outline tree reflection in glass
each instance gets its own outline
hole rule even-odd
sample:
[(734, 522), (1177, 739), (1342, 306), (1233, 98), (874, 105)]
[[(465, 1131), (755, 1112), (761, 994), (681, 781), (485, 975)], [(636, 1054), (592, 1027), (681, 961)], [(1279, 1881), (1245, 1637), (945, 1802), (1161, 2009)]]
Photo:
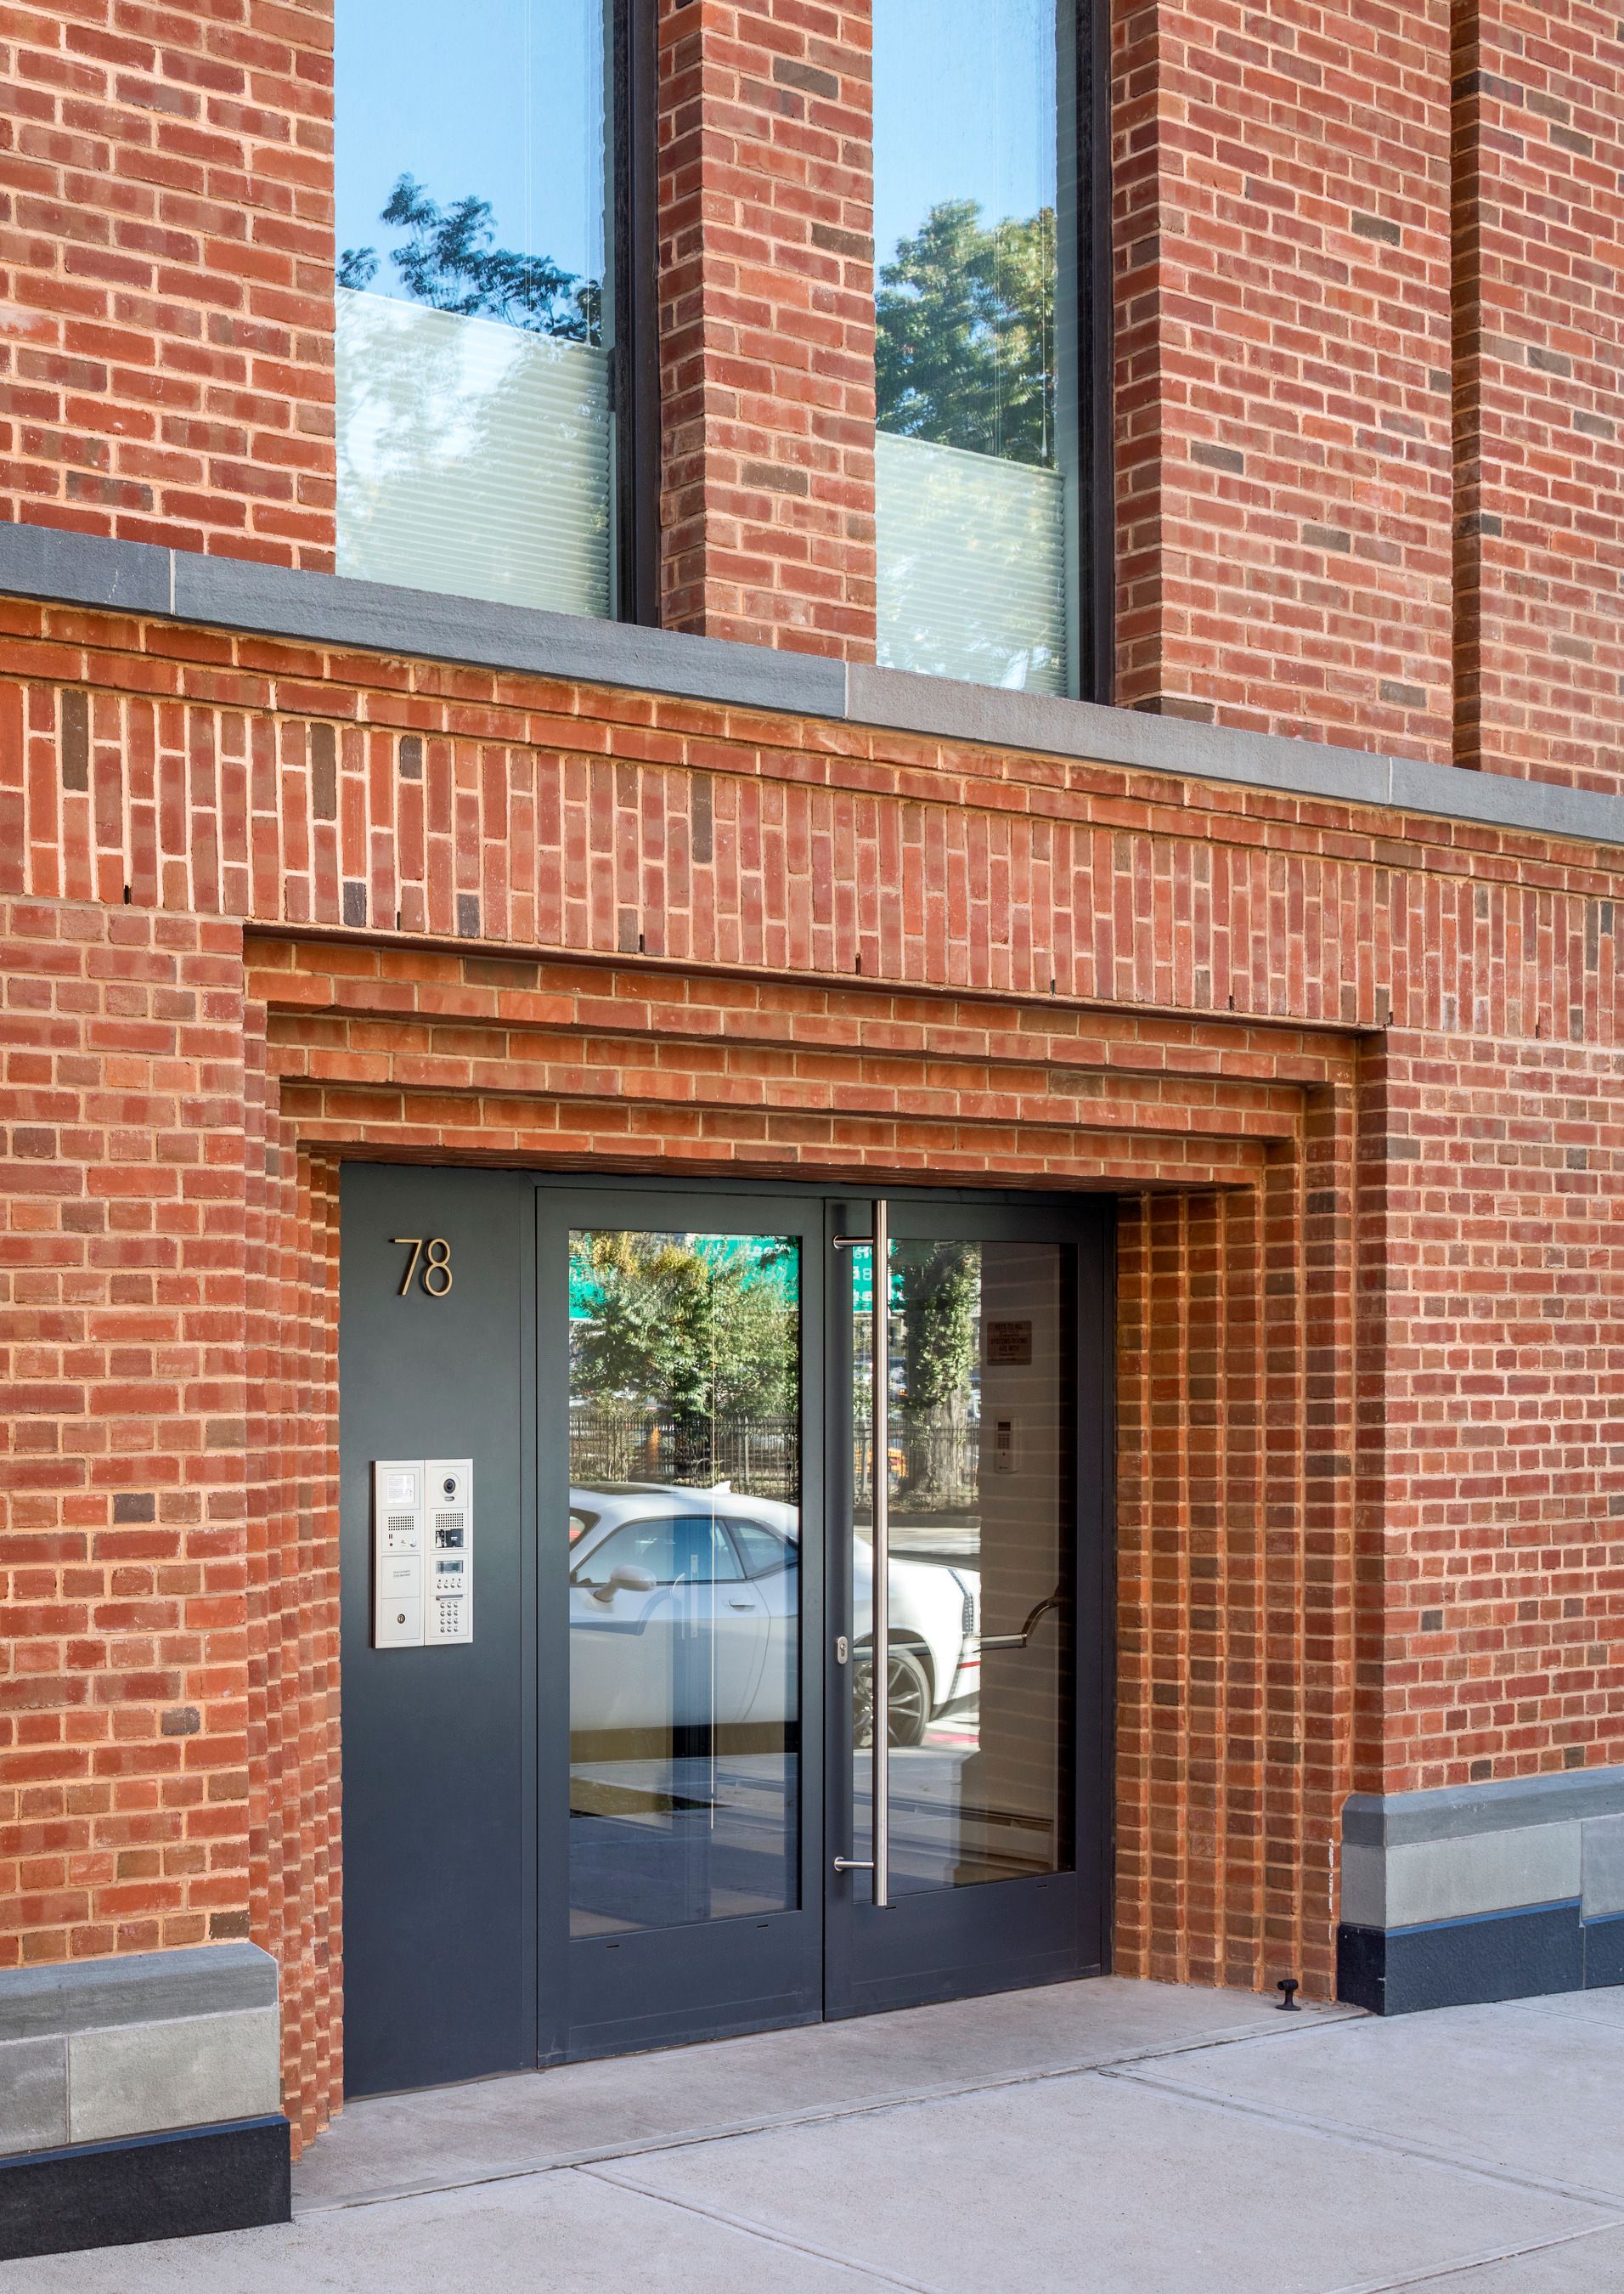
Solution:
[(1076, 437), (1075, 332), (1062, 281), (1075, 277), (1075, 137), (1064, 91), (1076, 37), (1073, 0), (876, 0), (874, 17), (877, 482), (879, 661), (925, 672), (1052, 691), (1068, 689), (1072, 589), (1066, 515)]
[[(890, 1250), (889, 1514), (890, 1881), (894, 1898), (1043, 1875), (1071, 1867), (1075, 1694), (1075, 1256), (1069, 1245), (898, 1237)], [(857, 1725), (852, 1774), (857, 1858), (868, 1857), (872, 1837), (871, 1620), (873, 1576), (870, 1253), (854, 1253), (854, 1609), (857, 1628)]]
[(799, 1245), (785, 1238), (597, 1230), (572, 1233), (570, 1271), (572, 1932), (603, 1934), (787, 1909), (798, 1901), (800, 1347)]

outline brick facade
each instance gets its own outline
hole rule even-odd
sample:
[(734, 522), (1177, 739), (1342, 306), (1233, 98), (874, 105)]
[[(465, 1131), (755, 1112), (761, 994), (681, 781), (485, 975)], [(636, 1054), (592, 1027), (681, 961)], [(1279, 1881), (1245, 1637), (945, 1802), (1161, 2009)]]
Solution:
[[(1619, 1032), (1620, 847), (873, 727), (10, 598), (0, 600), (1, 1128), (0, 1964), (26, 1964), (251, 1934), (281, 1961), (287, 2109), (308, 2139), (342, 2094), (342, 1893), (337, 1513), (337, 1168), (346, 1156), (1085, 1188), (1117, 1197), (1116, 1965), (1128, 1973), (1332, 1989), (1344, 1797), (1624, 1763), (1624, 1053)], [(1270, 9), (1160, 3), (1116, 14), (1120, 700), (1141, 708), (1604, 790), (1619, 789), (1617, 308), (1599, 252), (1617, 216), (1601, 155), (1617, 132), (1617, 27), (1587, 6)], [(8, 516), (319, 568), (331, 562), (329, 26), (321, 11), (249, 1), (166, 17), (108, 0), (7, 20)], [(815, 0), (683, 0), (661, 10), (664, 614), (672, 626), (862, 660), (874, 632), (867, 11)]]
[(0, 337), (5, 421), (0, 515), (35, 523), (331, 571), (334, 545), (331, 8), (288, 0), (164, 11), (116, 0), (81, 0), (79, 4), (8, 10), (0, 91), (0, 191), (4, 192), (4, 311)]
[[(0, 775), (12, 808), (8, 1104), (15, 1156), (7, 1255), (14, 1302), (73, 1320), (17, 1321), (11, 1506), (50, 1579), (12, 1579), (18, 1892), (2, 1924), (16, 1952), (45, 1956), (243, 1919), (280, 1945), (289, 1997), (288, 2092), (308, 2131), (335, 2099), (337, 1805), (331, 1169), (345, 1151), (560, 1165), (1059, 1182), (1120, 1192), (1118, 1965), (1255, 1984), (1288, 1963), (1321, 1991), (1332, 1980), (1336, 1810), (1348, 1785), (1500, 1777), (1624, 1755), (1616, 1612), (1621, 1189), (1614, 871), (1580, 850), (1277, 798), (1151, 785), (1117, 770), (467, 671), (345, 659), (37, 607)], [(85, 1451), (80, 1381), (135, 1379), (131, 1347), (185, 1379), (174, 1420), (130, 1416)], [(200, 1139), (191, 1102), (210, 1048), (169, 946), (208, 950), (232, 1121)], [(98, 1640), (101, 1609), (136, 1558), (197, 1566), (124, 1643)], [(118, 1044), (142, 1070), (120, 1075), (117, 1157), (81, 1094)], [(434, 936), (393, 953), (345, 911), (348, 885)], [(129, 1201), (143, 1214), (102, 1272), (85, 1240)], [(120, 1873), (124, 1826), (154, 1810), (135, 1895)], [(189, 1229), (227, 1292), (193, 1299)], [(106, 1704), (59, 1693), (78, 1649)], [(153, 1529), (118, 1522), (120, 1493), (153, 1501)], [(189, 1704), (210, 1725), (171, 1737), (164, 1716)], [(129, 1040), (89, 1033), (110, 997)]]
[(662, 619), (666, 626), (849, 657), (873, 659), (874, 646), (874, 321), (869, 6), (806, 0), (662, 0), (660, 22), (660, 264), (662, 455)]
[(1458, 758), (1462, 764), (1617, 791), (1624, 728), (1624, 299), (1615, 251), (1624, 232), (1624, 31), (1616, 14), (1581, 0), (1486, 0), (1456, 7), (1456, 313)]
[(1449, 0), (1397, 0), (1381, 6), (1263, 7), (1244, 0), (1168, 0), (1116, 11), (1116, 200), (1119, 701), (1181, 715), (1444, 759), (1449, 755), (1451, 688)]

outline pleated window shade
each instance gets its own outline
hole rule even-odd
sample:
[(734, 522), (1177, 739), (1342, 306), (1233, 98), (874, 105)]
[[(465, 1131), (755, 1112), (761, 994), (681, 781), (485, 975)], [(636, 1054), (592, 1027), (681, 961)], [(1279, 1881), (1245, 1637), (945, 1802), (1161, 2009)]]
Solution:
[(1068, 689), (1064, 479), (1051, 469), (883, 432), (877, 433), (878, 662), (886, 666), (983, 683), (1056, 693)]
[(491, 321), (342, 288), (337, 289), (338, 572), (360, 578), (572, 614), (603, 616), (611, 612), (609, 352)]

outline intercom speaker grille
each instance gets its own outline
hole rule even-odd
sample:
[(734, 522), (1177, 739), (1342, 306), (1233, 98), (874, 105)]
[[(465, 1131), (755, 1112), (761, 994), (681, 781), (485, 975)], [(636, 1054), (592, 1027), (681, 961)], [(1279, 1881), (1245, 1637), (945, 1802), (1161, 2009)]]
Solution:
[(461, 1510), (436, 1512), (434, 1518), (434, 1526), (437, 1531), (453, 1529), (462, 1526), (465, 1517)]
[(416, 1528), (416, 1515), (408, 1514), (391, 1514), (386, 1518), (386, 1527), (391, 1535), (410, 1535)]

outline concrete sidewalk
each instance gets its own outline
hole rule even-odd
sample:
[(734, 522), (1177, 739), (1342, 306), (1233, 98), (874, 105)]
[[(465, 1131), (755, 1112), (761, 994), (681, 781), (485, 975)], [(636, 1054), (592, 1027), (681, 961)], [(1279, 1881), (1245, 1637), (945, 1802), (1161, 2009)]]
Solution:
[(1421, 2285), (1449, 2294), (1587, 2294), (1624, 2289), (1624, 1989), (1378, 2021), (1330, 2009), (1288, 2016), (1250, 1997), (1107, 1980), (353, 2105), (296, 2170), (296, 2222), (278, 2230), (0, 2266), (0, 2294), (353, 2294), (715, 2290), (806, 2294), (869, 2286), (964, 2294), (1016, 2288), (1094, 2294), (1355, 2294)]

